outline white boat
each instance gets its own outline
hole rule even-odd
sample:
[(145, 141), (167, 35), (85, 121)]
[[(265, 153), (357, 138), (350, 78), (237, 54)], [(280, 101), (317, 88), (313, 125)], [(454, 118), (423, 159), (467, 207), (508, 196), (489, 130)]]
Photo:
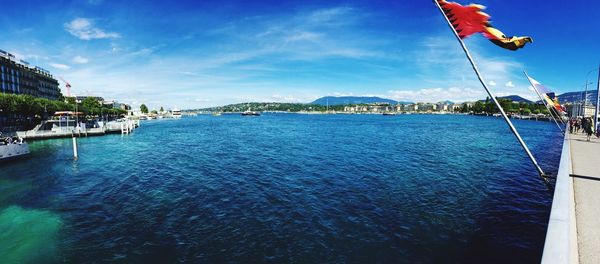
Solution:
[(172, 118), (181, 118), (182, 116), (181, 110), (176, 108), (172, 110), (171, 113)]
[(27, 143), (21, 138), (13, 137), (15, 138), (8, 137), (4, 138), (0, 138), (0, 161), (18, 158), (30, 154), (29, 147)]
[(246, 111), (241, 113), (243, 114), (240, 115), (245, 116), (259, 116), (261, 115), (260, 112), (252, 111), (251, 112), (250, 108)]

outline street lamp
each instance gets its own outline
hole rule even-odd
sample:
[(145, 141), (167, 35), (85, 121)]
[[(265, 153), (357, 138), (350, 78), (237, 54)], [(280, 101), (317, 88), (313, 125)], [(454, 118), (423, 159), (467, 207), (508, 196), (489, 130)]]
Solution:
[(586, 79), (585, 88), (585, 92), (581, 95), (584, 97), (581, 104), (581, 110), (582, 114), (581, 116), (585, 117), (585, 109), (587, 105), (587, 99), (588, 93), (587, 95), (588, 90), (588, 86), (589, 84), (593, 84), (593, 82), (588, 82)]
[(598, 113), (600, 110), (600, 64), (598, 68), (598, 69), (593, 69), (589, 71), (588, 72), (586, 75), (586, 87), (587, 85), (587, 79), (590, 73), (594, 72), (597, 70), (598, 70), (597, 88), (597, 92), (596, 105), (594, 117), (594, 122), (593, 122), (595, 127), (594, 128), (595, 132), (597, 129), (598, 117)]

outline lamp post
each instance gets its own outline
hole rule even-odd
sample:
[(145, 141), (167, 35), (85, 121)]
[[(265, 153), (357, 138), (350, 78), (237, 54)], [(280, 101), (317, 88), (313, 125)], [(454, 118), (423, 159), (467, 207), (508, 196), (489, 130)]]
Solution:
[(594, 131), (598, 130), (597, 129), (598, 117), (598, 113), (600, 110), (600, 64), (598, 68), (599, 69), (593, 69), (589, 71), (588, 72), (586, 75), (586, 87), (587, 85), (587, 79), (590, 73), (594, 72), (597, 70), (598, 70), (597, 89), (597, 94), (595, 111), (594, 118)]
[[(587, 96), (588, 86), (589, 84), (593, 84), (595, 83), (589, 81), (588, 78), (592, 72), (599, 71), (598, 74), (598, 79), (600, 82), (600, 66), (599, 68), (595, 68), (588, 71), (585, 75), (585, 93), (584, 104), (582, 107), (582, 112), (583, 112), (582, 116), (585, 116), (585, 108), (587, 105)], [(598, 88), (596, 92), (596, 110), (594, 114), (594, 125), (595, 127), (598, 119), (598, 101), (600, 98), (600, 94), (597, 93), (600, 92), (600, 84), (598, 84)]]
[(584, 117), (585, 117), (585, 111), (587, 104), (587, 98), (588, 86), (589, 84), (593, 84), (592, 82), (588, 82), (586, 79), (585, 88), (584, 97), (583, 102), (581, 108), (581, 116)]

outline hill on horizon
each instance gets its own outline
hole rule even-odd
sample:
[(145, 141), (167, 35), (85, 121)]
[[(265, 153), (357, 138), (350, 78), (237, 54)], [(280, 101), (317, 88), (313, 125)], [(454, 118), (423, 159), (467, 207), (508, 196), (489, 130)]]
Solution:
[[(495, 98), (502, 99), (509, 99), (514, 102), (518, 103), (523, 102), (528, 103), (532, 103), (533, 101), (527, 99), (517, 95), (511, 95), (507, 96), (499, 96)], [(486, 101), (487, 98), (490, 98), (488, 97), (485, 99), (478, 100), (482, 102), (485, 101)]]
[[(559, 101), (561, 104), (568, 103), (577, 103), (583, 101), (585, 97), (585, 91), (576, 91), (574, 92), (568, 92), (561, 94), (557, 96)], [(589, 104), (595, 105), (596, 103), (597, 91), (596, 89), (590, 89), (587, 93), (587, 98)]]
[(517, 103), (523, 102), (528, 103), (532, 103), (532, 101), (524, 98), (520, 96), (516, 95), (511, 95), (507, 96), (499, 97), (500, 98), (513, 100), (511, 101), (515, 102), (519, 102)]
[(360, 104), (367, 104), (380, 103), (399, 104), (397, 103), (404, 104), (409, 104), (414, 102), (406, 102), (400, 101), (400, 102), (390, 99), (373, 96), (325, 96), (314, 101), (309, 104), (324, 105), (337, 105)]

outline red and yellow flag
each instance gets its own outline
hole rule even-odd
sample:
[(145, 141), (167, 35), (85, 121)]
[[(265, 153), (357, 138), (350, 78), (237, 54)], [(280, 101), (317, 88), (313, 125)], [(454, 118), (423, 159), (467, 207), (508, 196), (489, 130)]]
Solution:
[(532, 42), (532, 38), (527, 36), (523, 37), (507, 37), (500, 31), (492, 26), (490, 22), (490, 16), (482, 11), (485, 7), (481, 5), (473, 4), (466, 6), (464, 6), (455, 2), (448, 2), (445, 0), (436, 0), (442, 9), (461, 39), (468, 37), (476, 33), (481, 33), (487, 38), (495, 44), (503, 48), (511, 50), (516, 50), (525, 46), (525, 43)]
[(543, 99), (546, 103), (545, 104), (549, 107), (553, 107), (556, 111), (558, 113), (562, 114), (566, 114), (566, 108), (562, 105), (559, 103), (558, 98), (554, 93), (539, 82), (531, 77), (527, 75), (527, 77), (532, 85), (533, 89), (534, 89), (538, 92), (537, 93), (541, 95)]

